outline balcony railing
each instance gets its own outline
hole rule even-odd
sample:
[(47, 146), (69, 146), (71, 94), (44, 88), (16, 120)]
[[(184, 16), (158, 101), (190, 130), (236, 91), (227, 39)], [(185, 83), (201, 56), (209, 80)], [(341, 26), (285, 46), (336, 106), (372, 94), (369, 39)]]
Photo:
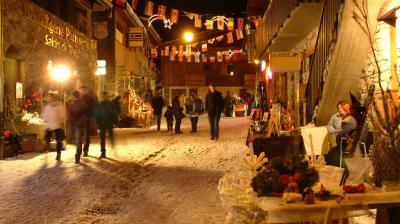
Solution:
[(323, 12), (320, 23), (318, 36), (316, 45), (313, 57), (311, 66), (310, 73), (308, 80), (306, 92), (307, 108), (307, 121), (311, 121), (311, 119), (313, 114), (314, 108), (319, 102), (322, 96), (323, 84), (323, 79), (326, 62), (330, 52), (331, 44), (336, 41), (338, 30), (338, 16), (340, 5), (344, 0), (325, 0), (323, 8)]
[(204, 74), (192, 74), (190, 75), (185, 75), (185, 84), (186, 86), (191, 85), (197, 86), (199, 85), (204, 86), (206, 83), (206, 78)]
[(265, 54), (268, 47), (272, 42), (273, 38), (278, 34), (279, 30), (283, 25), (285, 21), (290, 15), (296, 6), (303, 3), (319, 3), (324, 0), (272, 0), (262, 20), (259, 28), (257, 31), (256, 37), (257, 55), (261, 56)]

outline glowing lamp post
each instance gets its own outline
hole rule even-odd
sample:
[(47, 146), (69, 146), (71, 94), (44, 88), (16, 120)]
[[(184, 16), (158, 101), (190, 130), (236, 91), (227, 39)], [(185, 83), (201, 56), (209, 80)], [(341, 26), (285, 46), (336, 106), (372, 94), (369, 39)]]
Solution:
[(184, 38), (185, 42), (190, 43), (193, 41), (194, 34), (191, 32), (185, 32), (184, 34)]
[[(66, 101), (64, 89), (64, 85), (67, 80), (71, 77), (71, 71), (69, 67), (65, 65), (58, 65), (54, 67), (53, 67), (49, 70), (51, 79), (58, 82), (61, 84), (63, 92), (63, 98), (64, 110), (66, 110)], [(66, 119), (64, 116), (64, 129), (66, 132)]]
[(70, 77), (71, 76), (71, 72), (69, 68), (67, 66), (63, 65), (60, 65), (55, 67), (51, 70), (50, 75), (52, 79), (59, 82), (63, 82), (67, 81)]

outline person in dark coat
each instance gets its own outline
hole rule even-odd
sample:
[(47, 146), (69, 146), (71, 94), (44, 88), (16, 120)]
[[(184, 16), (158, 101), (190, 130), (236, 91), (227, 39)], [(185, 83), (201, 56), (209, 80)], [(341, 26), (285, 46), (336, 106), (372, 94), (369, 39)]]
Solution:
[(210, 125), (211, 140), (218, 140), (219, 136), (219, 123), (221, 115), (222, 110), (223, 112), (224, 106), (224, 101), (222, 95), (219, 91), (218, 92), (213, 84), (209, 84), (208, 89), (209, 87), (209, 92), (206, 97), (205, 108), (206, 106), (206, 111), (208, 112), (208, 116)]
[(111, 102), (113, 106), (116, 111), (117, 115), (117, 119), (116, 120), (115, 125), (117, 125), (121, 119), (121, 114), (122, 110), (121, 103), (121, 95), (120, 97), (119, 95), (115, 97)]
[(161, 91), (159, 91), (157, 96), (155, 96), (152, 100), (152, 107), (154, 111), (154, 114), (156, 118), (157, 124), (157, 131), (160, 131), (161, 121), (163, 108), (164, 106), (164, 99), (163, 99)]
[(191, 122), (192, 129), (191, 132), (193, 133), (197, 132), (197, 127), (198, 119), (200, 114), (201, 106), (199, 103), (199, 101), (194, 93), (190, 97), (188, 105), (188, 109), (187, 112), (190, 118)]
[(91, 130), (91, 126), (90, 124), (93, 113), (94, 108), (97, 102), (96, 98), (89, 93), (89, 91), (85, 85), (82, 85), (80, 89), (80, 96), (87, 106), (87, 109), (83, 115), (85, 120), (85, 124), (84, 125), (83, 130), (85, 137), (85, 139), (83, 149), (84, 156), (88, 156), (88, 152), (90, 144)]
[(224, 100), (225, 102), (225, 116), (227, 117), (231, 117), (232, 115), (232, 109), (233, 107), (232, 102), (232, 98), (229, 91), (227, 91), (227, 95), (226, 95)]
[(166, 117), (168, 132), (173, 130), (173, 124), (174, 118), (172, 106), (168, 106), (166, 111), (164, 115), (165, 119)]
[(79, 91), (73, 91), (70, 99), (67, 104), (68, 122), (68, 132), (70, 137), (73, 137), (74, 142), (76, 145), (75, 163), (79, 163), (82, 152), (82, 142), (83, 130), (86, 126), (87, 118), (85, 115), (88, 114), (88, 107), (81, 97)]
[(108, 132), (109, 136), (112, 146), (114, 146), (114, 142), (113, 127), (118, 117), (116, 108), (115, 107), (112, 102), (108, 100), (107, 92), (102, 92), (100, 97), (100, 101), (96, 106), (94, 110), (93, 114), (96, 120), (97, 127), (99, 130), (101, 153), (100, 158), (106, 158), (106, 146), (105, 148), (106, 142), (106, 132)]
[(179, 98), (178, 96), (175, 96), (173, 101), (172, 104), (172, 108), (175, 120), (176, 120), (175, 125), (175, 133), (178, 134), (182, 134), (181, 129), (180, 131), (181, 121), (185, 116), (183, 112), (183, 108), (182, 108), (180, 103)]

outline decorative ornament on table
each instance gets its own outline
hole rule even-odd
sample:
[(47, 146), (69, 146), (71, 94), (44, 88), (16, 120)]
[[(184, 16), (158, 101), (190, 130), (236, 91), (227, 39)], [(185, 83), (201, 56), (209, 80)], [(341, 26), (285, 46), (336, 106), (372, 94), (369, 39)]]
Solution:
[(315, 194), (312, 188), (313, 187), (308, 187), (304, 189), (304, 203), (307, 204), (315, 204)]
[[(298, 185), (299, 193), (303, 193), (306, 187), (311, 187), (316, 184), (319, 180), (319, 175), (315, 168), (310, 166), (307, 160), (305, 160), (303, 155), (293, 156), (292, 160), (285, 161), (280, 158), (276, 158), (268, 162), (257, 174), (253, 179), (252, 184), (254, 191), (258, 193), (259, 196), (281, 196), (284, 191), (288, 189), (288, 185), (292, 182), (294, 182)], [(292, 183), (291, 188), (294, 186)]]
[(243, 158), (240, 164), (240, 168), (245, 171), (251, 171), (253, 174), (253, 176), (256, 176), (257, 172), (258, 171), (268, 162), (268, 158), (265, 157), (265, 153), (263, 152), (258, 156), (254, 154), (253, 146), (251, 143), (249, 146), (249, 156), (245, 158)]

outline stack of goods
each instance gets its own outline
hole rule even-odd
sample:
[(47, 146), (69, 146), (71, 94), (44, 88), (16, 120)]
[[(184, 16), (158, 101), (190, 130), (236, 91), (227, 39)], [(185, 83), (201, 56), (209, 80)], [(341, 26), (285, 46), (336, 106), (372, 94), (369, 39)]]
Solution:
[[(126, 121), (130, 123), (134, 123), (132, 125), (136, 125), (144, 127), (149, 127), (152, 119), (153, 114), (153, 110), (150, 103), (146, 102), (139, 96), (137, 96), (134, 90), (128, 90), (124, 93), (123, 102), (125, 107), (127, 107)], [(133, 120), (135, 122), (130, 122)]]
[(315, 185), (319, 180), (319, 175), (316, 169), (310, 166), (308, 161), (301, 155), (294, 156), (292, 160), (285, 161), (280, 158), (274, 159), (265, 164), (263, 168), (257, 173), (252, 182), (252, 186), (254, 190), (260, 197), (265, 196), (281, 196), (285, 193), (289, 193), (302, 194), (311, 193), (309, 188)]

